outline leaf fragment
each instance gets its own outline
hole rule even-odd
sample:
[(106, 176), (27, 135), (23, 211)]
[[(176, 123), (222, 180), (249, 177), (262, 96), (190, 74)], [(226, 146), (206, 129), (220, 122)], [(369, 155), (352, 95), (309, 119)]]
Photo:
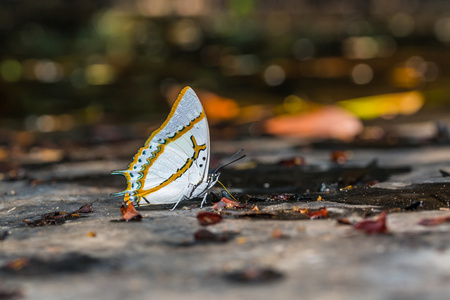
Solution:
[(443, 217), (438, 217), (423, 219), (417, 224), (424, 226), (434, 226), (439, 225), (446, 222), (450, 222), (450, 216), (445, 216)]
[(377, 218), (374, 220), (364, 220), (355, 224), (353, 228), (357, 230), (361, 230), (367, 233), (368, 234), (387, 233), (388, 231), (387, 224), (386, 226), (386, 221), (387, 211), (383, 211), (383, 212), (379, 214)]
[(141, 221), (142, 219), (142, 215), (139, 213), (138, 213), (133, 204), (127, 204), (124, 202), (123, 202), (120, 209), (122, 213), (122, 220), (127, 221)]
[(82, 213), (90, 213), (94, 212), (93, 203), (97, 201), (95, 201), (91, 203), (87, 203), (80, 207), (77, 211), (77, 212)]
[(300, 212), (305, 214), (311, 219), (318, 219), (327, 218), (328, 216), (328, 211), (326, 206), (323, 207), (317, 210), (300, 210)]
[(220, 201), (214, 204), (211, 208), (216, 210), (220, 210), (224, 208), (228, 208), (227, 209), (235, 207), (236, 208), (241, 208), (245, 207), (245, 205), (243, 206), (238, 202), (234, 200), (224, 197), (220, 200)]
[(222, 216), (216, 213), (200, 211), (197, 215), (197, 219), (200, 225), (206, 226), (216, 224), (222, 221)]
[(27, 226), (32, 226), (34, 227), (52, 225), (59, 225), (64, 224), (66, 220), (70, 220), (74, 219), (81, 218), (83, 213), (90, 213), (94, 211), (92, 205), (95, 201), (94, 202), (85, 204), (78, 209), (72, 212), (55, 211), (53, 212), (47, 213), (41, 216), (41, 218), (33, 221), (27, 219), (23, 219), (22, 222), (26, 223)]

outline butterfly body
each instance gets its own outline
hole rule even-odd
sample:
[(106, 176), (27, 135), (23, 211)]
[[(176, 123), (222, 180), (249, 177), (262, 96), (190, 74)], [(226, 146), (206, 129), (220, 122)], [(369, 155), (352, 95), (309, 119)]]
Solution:
[(141, 205), (178, 203), (183, 200), (201, 197), (205, 200), (208, 190), (218, 181), (219, 173), (209, 175), (210, 138), (208, 124), (205, 113), (200, 101), (194, 91), (187, 86), (181, 92), (174, 104), (168, 117), (161, 127), (154, 131), (143, 147), (139, 149), (133, 160), (129, 165), (127, 170), (113, 172), (113, 174), (121, 174), (127, 178), (127, 189), (115, 195), (124, 195), (124, 200), (137, 206)]

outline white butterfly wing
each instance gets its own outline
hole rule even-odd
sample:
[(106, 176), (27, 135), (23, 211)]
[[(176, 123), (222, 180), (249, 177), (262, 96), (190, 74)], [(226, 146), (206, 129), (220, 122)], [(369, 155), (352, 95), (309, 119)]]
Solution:
[(208, 182), (209, 159), (210, 149), (209, 128), (205, 113), (200, 101), (194, 91), (189, 87), (185, 87), (180, 93), (172, 108), (168, 117), (162, 125), (152, 133), (143, 147), (139, 149), (133, 160), (129, 165), (127, 170), (112, 172), (116, 174), (123, 174), (127, 179), (127, 190), (116, 194), (124, 196), (126, 202), (133, 202), (138, 205), (176, 203), (185, 198), (197, 197), (209, 188)]

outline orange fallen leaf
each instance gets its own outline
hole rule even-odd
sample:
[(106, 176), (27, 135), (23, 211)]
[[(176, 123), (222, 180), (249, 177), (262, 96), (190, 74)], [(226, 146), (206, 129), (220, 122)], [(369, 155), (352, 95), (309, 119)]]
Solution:
[(365, 231), (367, 234), (384, 233), (388, 232), (388, 229), (386, 225), (386, 219), (387, 213), (388, 212), (384, 211), (383, 212), (379, 214), (376, 220), (364, 220), (355, 224), (353, 229)]
[(220, 201), (216, 203), (210, 208), (216, 210), (221, 210), (226, 207), (226, 203), (222, 201)]
[(300, 212), (305, 214), (311, 219), (315, 219), (326, 218), (328, 217), (328, 213), (326, 205), (325, 207), (320, 208), (319, 210), (315, 210), (301, 209)]
[(200, 225), (206, 226), (215, 224), (219, 223), (222, 219), (222, 216), (216, 213), (208, 212), (202, 212), (202, 211), (197, 214), (197, 219)]
[(214, 204), (211, 208), (216, 210), (220, 210), (224, 208), (230, 208), (237, 207), (241, 207), (240, 203), (231, 199), (229, 199), (225, 197), (223, 197), (220, 201)]
[(123, 202), (120, 209), (123, 215), (122, 218), (122, 220), (129, 221), (141, 221), (142, 219), (142, 215), (136, 211), (133, 204), (127, 204), (124, 202)]
[(309, 211), (305, 213), (310, 219), (327, 218), (328, 216), (327, 206), (322, 208), (316, 211)]

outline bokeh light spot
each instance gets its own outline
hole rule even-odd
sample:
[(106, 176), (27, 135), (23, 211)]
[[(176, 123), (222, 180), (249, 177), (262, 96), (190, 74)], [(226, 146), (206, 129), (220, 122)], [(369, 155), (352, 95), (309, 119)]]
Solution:
[(202, 42), (203, 37), (200, 26), (198, 25), (196, 21), (189, 19), (182, 19), (184, 20), (177, 21), (172, 27), (170, 32), (170, 36), (173, 43), (182, 48), (186, 50), (194, 50), (199, 48)]
[(368, 84), (368, 83), (372, 81), (373, 77), (373, 71), (371, 67), (369, 65), (365, 64), (358, 64), (352, 69), (351, 73), (351, 77), (354, 83), (360, 85)]
[(3, 61), (0, 66), (0, 73), (4, 80), (7, 81), (12, 82), (16, 82), (21, 78), (22, 72), (22, 67), (20, 63), (16, 60), (10, 59), (6, 59), (8, 60)]
[(171, 2), (166, 0), (138, 0), (136, 4), (138, 10), (142, 15), (149, 16), (165, 16), (171, 13), (172, 9)]
[(38, 80), (45, 83), (53, 83), (59, 81), (62, 77), (62, 67), (58, 64), (52, 61), (48, 60), (42, 60), (35, 64), (35, 70), (34, 68), (35, 75), (37, 79)]
[(289, 95), (289, 96), (285, 98), (283, 102), (283, 106), (284, 110), (288, 113), (293, 114), (300, 112), (304, 109), (306, 105), (304, 100), (299, 97), (295, 95)]
[(434, 31), (437, 38), (442, 42), (450, 42), (450, 17), (444, 17), (437, 20), (434, 25)]
[(36, 121), (37, 129), (42, 132), (51, 132), (56, 130), (57, 124), (57, 123), (54, 116), (48, 115), (41, 115), (43, 116), (39, 116)]
[(104, 85), (109, 84), (113, 82), (115, 78), (115, 73), (116, 73), (114, 69), (111, 65), (107, 64), (92, 64), (86, 68), (86, 76), (87, 82), (91, 85)]
[(368, 59), (376, 57), (379, 53), (379, 46), (377, 42), (374, 38), (370, 37), (351, 37), (344, 40), (343, 45), (343, 52), (346, 57), (354, 59)]
[(263, 77), (267, 85), (272, 86), (277, 86), (283, 83), (286, 77), (286, 74), (283, 68), (277, 65), (270, 65), (265, 69)]
[(388, 25), (393, 35), (399, 37), (404, 37), (408, 36), (412, 34), (415, 28), (415, 23), (414, 19), (411, 15), (404, 13), (398, 13), (394, 15), (388, 20)]

